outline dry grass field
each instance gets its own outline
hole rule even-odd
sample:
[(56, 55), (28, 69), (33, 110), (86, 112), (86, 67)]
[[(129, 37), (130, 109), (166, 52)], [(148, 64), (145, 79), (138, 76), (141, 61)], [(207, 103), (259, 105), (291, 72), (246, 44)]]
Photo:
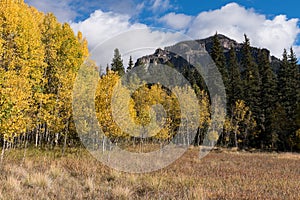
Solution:
[(60, 151), (40, 151), (33, 149), (27, 150), (25, 162), (23, 158), (23, 150), (12, 150), (6, 153), (1, 169), (0, 180), (0, 199), (18, 199), (22, 200), (31, 199), (269, 199), (300, 199), (300, 155), (288, 153), (258, 153), (232, 152), (226, 151), (221, 153), (213, 152), (201, 160), (198, 158), (199, 148), (191, 148), (185, 155), (170, 166), (157, 172), (142, 174), (132, 174), (119, 172), (104, 166), (83, 149), (77, 150), (71, 149), (62, 157)]

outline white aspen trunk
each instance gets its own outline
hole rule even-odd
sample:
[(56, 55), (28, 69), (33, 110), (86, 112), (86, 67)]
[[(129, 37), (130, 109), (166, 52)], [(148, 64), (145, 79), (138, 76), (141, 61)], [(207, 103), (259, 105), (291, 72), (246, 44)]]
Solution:
[(58, 146), (59, 133), (56, 133), (55, 142), (55, 146)]
[(103, 137), (102, 142), (102, 153), (106, 152), (105, 151), (105, 137)]
[(5, 149), (6, 141), (4, 138), (3, 144), (1, 156), (0, 163), (0, 165), (2, 165), (4, 157)]
[(38, 132), (38, 128), (37, 128), (35, 136), (36, 136), (35, 139), (35, 147), (39, 146), (38, 145), (38, 136), (39, 138)]

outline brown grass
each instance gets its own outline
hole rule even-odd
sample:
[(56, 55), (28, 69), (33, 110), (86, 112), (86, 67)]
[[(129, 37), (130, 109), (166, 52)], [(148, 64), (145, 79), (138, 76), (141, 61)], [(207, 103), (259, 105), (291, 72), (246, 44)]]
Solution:
[(22, 159), (23, 152), (19, 150), (7, 152), (2, 167), (0, 177), (0, 199), (107, 199), (300, 199), (300, 154), (294, 154), (227, 152), (218, 153), (213, 152), (199, 161), (198, 157), (199, 149), (193, 147), (185, 155), (170, 166), (159, 171), (145, 174), (134, 174), (119, 172), (104, 166), (84, 150), (76, 150), (72, 149), (62, 158), (59, 151), (47, 152), (42, 152), (35, 150), (28, 150), (27, 156), (23, 164)]

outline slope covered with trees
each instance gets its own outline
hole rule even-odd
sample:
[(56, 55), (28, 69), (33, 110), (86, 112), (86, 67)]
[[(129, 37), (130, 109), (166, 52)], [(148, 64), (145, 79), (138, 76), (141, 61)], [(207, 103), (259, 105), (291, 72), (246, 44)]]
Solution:
[(281, 60), (270, 55), (270, 52), (266, 49), (260, 49), (250, 46), (250, 40), (245, 34), (245, 39), (243, 43), (238, 43), (222, 35), (217, 34), (206, 39), (196, 41), (197, 43), (189, 41), (185, 41), (166, 48), (157, 53), (139, 58), (136, 65), (147, 65), (151, 63), (165, 64), (175, 68), (183, 74), (191, 83), (204, 90), (209, 95), (207, 87), (201, 76), (189, 62), (189, 61), (173, 53), (179, 51), (191, 57), (195, 54), (209, 53), (221, 75), (226, 89), (227, 105), (227, 119), (218, 141), (219, 145), (228, 147), (249, 148), (256, 148), (287, 151), (299, 150), (299, 130), (300, 126), (299, 121), (299, 97), (300, 92), (299, 67), (297, 58), (292, 48), (288, 51), (283, 49), (283, 57)]
[[(181, 60), (170, 52), (159, 50), (150, 58), (159, 60), (181, 72), (189, 81), (197, 97), (199, 108), (193, 109), (189, 103), (192, 101), (189, 96), (191, 88), (186, 86), (167, 88), (160, 84), (147, 84), (137, 78), (132, 77), (129, 81), (136, 88), (121, 88), (118, 94), (119, 100), (114, 101), (116, 111), (112, 106), (114, 96), (113, 92), (118, 82), (122, 82), (122, 76), (131, 71), (138, 65), (143, 64), (143, 59), (139, 59), (135, 65), (130, 57), (127, 70), (124, 69), (122, 57), (118, 49), (115, 50), (111, 65), (107, 67), (107, 73), (99, 76), (98, 68), (93, 61), (89, 60), (89, 54), (86, 41), (80, 32), (75, 35), (68, 23), (60, 24), (52, 13), (44, 14), (27, 5), (22, 1), (7, 0), (0, 5), (0, 138), (3, 149), (2, 156), (6, 148), (34, 146), (47, 149), (59, 145), (65, 149), (66, 145), (75, 145), (81, 143), (76, 131), (72, 112), (73, 88), (79, 68), (83, 66), (88, 68), (92, 74), (97, 72), (97, 86), (94, 100), (96, 115), (99, 124), (103, 131), (95, 141), (102, 141), (92, 145), (96, 147), (105, 143), (104, 136), (117, 143), (129, 144), (144, 143), (153, 143), (161, 145), (171, 142), (178, 142), (182, 144), (190, 144), (201, 145), (206, 137), (213, 143), (218, 140), (218, 144), (226, 147), (275, 149), (287, 151), (300, 150), (300, 109), (299, 68), (296, 56), (292, 48), (288, 53), (285, 49), (281, 61), (275, 59), (278, 68), (274, 68), (274, 59), (270, 62), (270, 52), (264, 49), (253, 49), (250, 45), (250, 40), (245, 36), (244, 44), (239, 44), (229, 41), (227, 45), (229, 51), (224, 51), (224, 46), (218, 34), (211, 38), (209, 52), (216, 65), (221, 73), (226, 89), (227, 97), (227, 115), (224, 126), (217, 129), (223, 129), (219, 139), (217, 131), (207, 132), (208, 128), (211, 124), (212, 102), (203, 79), (199, 73), (185, 60)], [(199, 119), (197, 137), (191, 138), (186, 124), (195, 114)], [(166, 112), (162, 115), (153, 115), (153, 106), (158, 104), (163, 107)], [(175, 94), (180, 94), (185, 100), (185, 104), (179, 105), (178, 98)], [(179, 130), (186, 130), (185, 134), (173, 141)], [(139, 126), (141, 131), (138, 135), (130, 131)], [(180, 106), (191, 112), (183, 116)], [(158, 59), (157, 56), (167, 53), (169, 58)], [(132, 126), (127, 126), (121, 119), (130, 121)], [(124, 105), (123, 99), (130, 103)], [(121, 128), (120, 124), (125, 126), (125, 130)], [(114, 118), (117, 114), (119, 121)], [(161, 123), (152, 123), (154, 120)]]

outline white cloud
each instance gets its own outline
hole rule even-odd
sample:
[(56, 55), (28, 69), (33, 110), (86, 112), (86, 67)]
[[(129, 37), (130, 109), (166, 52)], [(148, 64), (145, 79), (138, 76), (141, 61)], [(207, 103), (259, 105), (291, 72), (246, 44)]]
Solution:
[(100, 10), (96, 10), (87, 20), (77, 23), (72, 23), (71, 25), (75, 32), (81, 31), (88, 41), (90, 50), (92, 55), (92, 59), (96, 60), (97, 64), (103, 67), (110, 63), (113, 56), (113, 50), (118, 47), (123, 57), (125, 67), (127, 65), (130, 54), (135, 59), (148, 54), (152, 54), (156, 48), (160, 47), (162, 48), (175, 43), (184, 39), (183, 35), (179, 33), (170, 33), (159, 30), (151, 30), (147, 25), (138, 23), (131, 23), (129, 15), (118, 14), (111, 12), (104, 12)]
[(177, 14), (173, 12), (167, 14), (161, 18), (160, 17), (159, 21), (164, 23), (168, 26), (175, 29), (185, 29), (190, 23), (192, 19), (192, 16), (190, 16), (183, 14)]
[(230, 3), (220, 9), (200, 13), (192, 22), (187, 33), (194, 38), (204, 38), (213, 35), (216, 31), (236, 40), (239, 42), (243, 42), (243, 34), (246, 33), (251, 41), (251, 45), (270, 49), (272, 54), (278, 57), (281, 57), (284, 48), (288, 48), (293, 45), (300, 31), (299, 27), (297, 25), (298, 19), (289, 19), (284, 15), (279, 15), (271, 19), (267, 19), (265, 15), (259, 14), (252, 9), (247, 9), (235, 3)]
[(159, 11), (163, 11), (168, 9), (172, 7), (169, 0), (153, 0), (152, 3), (151, 9), (155, 12)]
[[(292, 47), (294, 51), (294, 52), (298, 58), (298, 61), (300, 61), (300, 46), (297, 46), (296, 45), (292, 46)], [(289, 49), (286, 50), (289, 51)]]
[[(288, 19), (283, 15), (279, 15), (271, 19), (267, 19), (265, 15), (258, 14), (252, 9), (246, 9), (235, 3), (230, 3), (220, 9), (201, 13), (195, 17), (180, 14), (170, 13), (161, 18), (160, 21), (175, 29), (180, 30), (195, 39), (199, 39), (211, 36), (217, 31), (241, 43), (244, 39), (243, 34), (246, 33), (251, 41), (251, 45), (270, 49), (272, 54), (280, 58), (284, 48), (288, 48), (294, 44), (299, 32), (299, 28), (297, 25), (298, 19)], [(112, 12), (104, 12), (98, 9), (87, 19), (81, 22), (70, 24), (75, 32), (81, 31), (88, 40), (90, 49), (92, 52), (92, 58), (97, 61), (97, 64), (103, 67), (111, 63), (114, 48), (119, 48), (124, 60), (124, 65), (127, 66), (129, 54), (135, 59), (145, 55), (152, 54), (156, 48), (163, 47), (174, 44), (179, 41), (186, 40), (189, 38), (179, 33), (170, 33), (159, 30), (154, 31), (145, 24), (131, 22), (131, 15), (119, 14)], [(300, 56), (300, 48), (294, 45), (295, 51)]]

